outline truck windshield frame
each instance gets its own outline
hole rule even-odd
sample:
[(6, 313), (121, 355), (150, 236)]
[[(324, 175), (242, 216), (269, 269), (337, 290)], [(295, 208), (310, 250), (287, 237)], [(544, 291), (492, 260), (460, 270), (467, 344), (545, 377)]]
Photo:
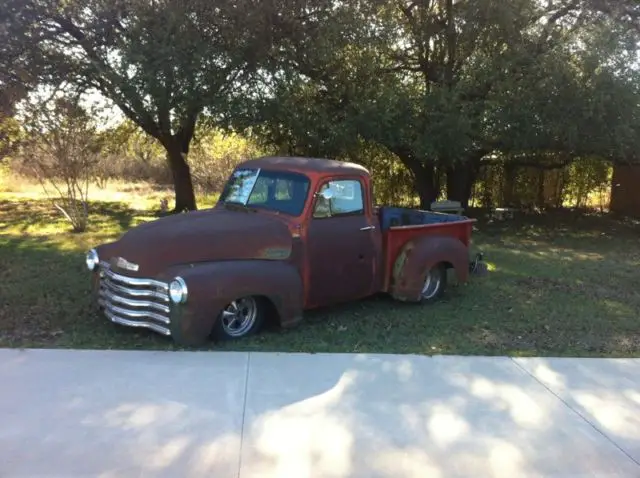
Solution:
[(219, 200), (222, 204), (238, 204), (251, 209), (262, 209), (297, 217), (302, 214), (309, 195), (311, 180), (306, 175), (294, 172), (256, 168), (244, 168), (234, 170), (226, 183)]

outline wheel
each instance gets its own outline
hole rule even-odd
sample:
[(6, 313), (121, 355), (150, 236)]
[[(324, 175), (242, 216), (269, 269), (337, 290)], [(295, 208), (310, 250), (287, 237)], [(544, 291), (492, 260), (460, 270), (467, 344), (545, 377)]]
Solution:
[(438, 264), (426, 272), (425, 279), (421, 293), (421, 302), (424, 303), (432, 302), (440, 298), (443, 294), (446, 288), (447, 280), (447, 272), (445, 266), (442, 264)]
[(259, 298), (248, 296), (233, 301), (226, 306), (217, 318), (212, 335), (216, 338), (222, 340), (233, 340), (248, 336), (258, 331), (264, 321), (267, 310), (265, 302)]

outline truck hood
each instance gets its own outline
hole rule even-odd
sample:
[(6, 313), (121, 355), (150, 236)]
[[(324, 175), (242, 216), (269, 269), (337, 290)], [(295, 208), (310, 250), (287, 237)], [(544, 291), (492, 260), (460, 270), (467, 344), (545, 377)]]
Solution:
[[(264, 259), (281, 260), (290, 257), (292, 246), (292, 237), (287, 225), (282, 221), (269, 215), (248, 211), (227, 210), (223, 206), (208, 210), (192, 212), (165, 217), (134, 227), (115, 242), (97, 248), (101, 260), (110, 261), (112, 269), (119, 269), (131, 276), (152, 277), (174, 266), (219, 260)], [(136, 271), (117, 266), (117, 258), (121, 258), (138, 266)]]

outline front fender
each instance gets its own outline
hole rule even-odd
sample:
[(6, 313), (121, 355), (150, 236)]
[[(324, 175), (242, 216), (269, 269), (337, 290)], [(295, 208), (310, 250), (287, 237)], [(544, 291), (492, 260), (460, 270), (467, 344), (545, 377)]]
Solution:
[(419, 301), (426, 272), (433, 267), (442, 263), (454, 269), (458, 282), (463, 283), (468, 280), (469, 271), (467, 247), (458, 239), (446, 236), (428, 236), (409, 241), (405, 245), (396, 259), (392, 273), (392, 280), (390, 292), (395, 299), (407, 301)]
[(188, 298), (185, 304), (173, 305), (171, 313), (171, 332), (178, 343), (199, 344), (207, 340), (217, 318), (225, 306), (235, 299), (246, 296), (264, 296), (274, 305), (282, 326), (288, 326), (301, 320), (303, 303), (303, 284), (297, 269), (289, 263), (281, 261), (244, 260), (242, 261), (225, 261), (202, 264), (195, 264), (174, 272), (186, 281), (188, 292)]

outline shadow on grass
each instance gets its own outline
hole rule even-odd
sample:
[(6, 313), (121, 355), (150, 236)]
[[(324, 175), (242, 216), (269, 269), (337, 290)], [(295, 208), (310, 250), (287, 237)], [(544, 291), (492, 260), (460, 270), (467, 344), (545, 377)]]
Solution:
[(587, 288), (575, 288), (542, 279), (522, 281), (508, 272), (497, 272), (488, 277), (475, 279), (466, 287), (450, 291), (440, 303), (424, 306), (399, 303), (383, 296), (312, 312), (306, 315), (304, 323), (289, 331), (271, 331), (272, 337), (257, 337), (239, 345), (243, 349), (276, 351), (382, 353), (510, 355), (519, 356), (637, 356), (640, 352), (640, 334), (637, 328), (637, 317), (640, 311), (638, 297), (631, 303), (610, 296), (604, 299)]
[(528, 214), (518, 214), (512, 219), (489, 221), (486, 216), (479, 216), (477, 226), (482, 232), (488, 235), (497, 235), (506, 234), (510, 236), (533, 238), (585, 237), (600, 238), (607, 237), (637, 239), (640, 232), (640, 221), (617, 217), (611, 214), (601, 214), (597, 213), (585, 214), (579, 211), (574, 211), (566, 209), (560, 209), (541, 214), (532, 213)]
[(526, 253), (514, 247), (507, 249), (500, 245), (500, 238), (483, 236), (481, 245), (494, 269), (487, 277), (473, 278), (468, 285), (451, 288), (441, 302), (426, 306), (399, 303), (383, 296), (308, 313), (305, 320), (298, 328), (267, 338), (257, 337), (239, 346), (252, 350), (294, 350), (312, 352), (388, 352), (430, 354), (537, 355), (578, 356), (637, 356), (640, 352), (640, 332), (637, 326), (637, 318), (640, 314), (640, 276), (634, 263), (621, 262), (630, 252), (619, 253), (615, 247), (596, 256), (587, 252), (591, 246), (591, 241), (583, 238), (574, 240), (572, 253), (555, 250), (553, 242), (538, 242), (535, 249)]
[[(18, 232), (23, 233), (54, 226), (58, 232), (70, 231), (71, 227), (62, 215), (49, 200), (32, 200), (28, 201), (8, 200), (0, 200), (0, 232), (5, 231), (12, 233)], [(89, 222), (88, 231), (105, 229), (125, 231), (134, 225), (134, 219), (139, 218), (153, 219), (161, 216), (158, 211), (151, 211), (131, 208), (124, 203), (103, 201), (91, 201), (89, 205)]]
[[(621, 260), (638, 254), (638, 243), (633, 250), (621, 239), (614, 243), (628, 248), (605, 247), (596, 254), (590, 252), (596, 243), (590, 236), (576, 235), (568, 248), (558, 248), (553, 239), (541, 239), (509, 230), (509, 235), (477, 234), (477, 242), (486, 251), (493, 270), (487, 277), (473, 278), (468, 285), (451, 287), (441, 302), (427, 306), (400, 303), (383, 296), (308, 313), (300, 325), (290, 330), (266, 331), (254, 337), (236, 342), (210, 345), (208, 349), (325, 352), (376, 352), (433, 354), (628, 356), (640, 354), (640, 334), (636, 323), (640, 312), (640, 278), (633, 262)], [(0, 346), (41, 347), (176, 349), (171, 341), (152, 333), (114, 325), (91, 311), (89, 278), (82, 255), (89, 245), (122, 232), (142, 216), (151, 218), (148, 213), (112, 203), (92, 203), (93, 227), (101, 232), (76, 235), (58, 231), (44, 236), (29, 235), (21, 228), (25, 219), (18, 206), (4, 202), (0, 204), (4, 229), (0, 231), (0, 281), (2, 288), (0, 307)], [(37, 214), (38, 208), (32, 205), (26, 215)], [(551, 238), (557, 232), (545, 231)]]
[(41, 238), (0, 235), (0, 282), (2, 286), (2, 300), (0, 304), (0, 346), (17, 347), (127, 348), (173, 348), (173, 344), (159, 336), (131, 331), (122, 327), (116, 327), (94, 311), (91, 306), (90, 287), (90, 277), (84, 262), (84, 250), (62, 249), (59, 243)]

